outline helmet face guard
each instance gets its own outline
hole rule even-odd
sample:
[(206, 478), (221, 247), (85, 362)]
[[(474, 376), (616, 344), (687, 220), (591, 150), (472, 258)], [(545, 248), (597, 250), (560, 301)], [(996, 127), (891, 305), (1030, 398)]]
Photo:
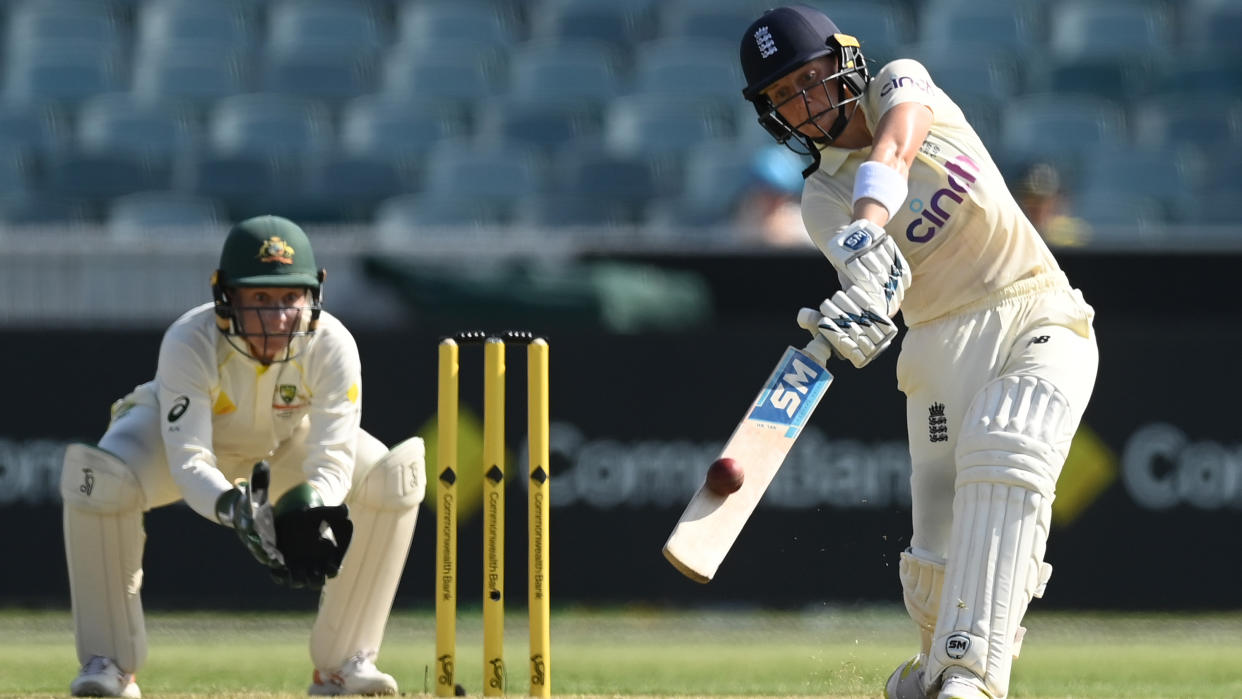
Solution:
[[(264, 364), (291, 360), (304, 350), (316, 329), (321, 310), (321, 291), (326, 272), (316, 266), (310, 242), (304, 231), (290, 220), (276, 216), (258, 216), (238, 223), (229, 231), (221, 254), (219, 267), (213, 275), (211, 285), (214, 300), (217, 326), (234, 349)], [(311, 305), (241, 306), (237, 303), (239, 288), (273, 288), (310, 290)], [(298, 318), (286, 318), (276, 326), (281, 314), (297, 314)], [(274, 346), (275, 352), (266, 351)]]
[[(755, 106), (760, 125), (779, 143), (799, 154), (813, 156), (814, 162), (803, 174), (808, 177), (819, 165), (819, 146), (831, 144), (840, 135), (857, 112), (858, 104), (871, 78), (857, 38), (840, 32), (834, 23), (822, 13), (809, 7), (796, 5), (770, 10), (753, 23), (742, 38), (740, 55), (742, 67), (748, 83), (742, 95)], [(762, 91), (817, 58), (830, 55), (837, 57), (837, 70), (818, 84), (809, 86), (791, 98), (775, 105)], [(800, 98), (809, 116), (803, 123), (793, 124), (779, 112), (779, 108)], [(821, 89), (829, 105), (828, 109), (812, 114), (809, 94)], [(817, 121), (833, 110), (837, 110), (837, 118), (826, 129)], [(811, 126), (811, 135), (798, 130)]]
[[(765, 95), (759, 93), (751, 100), (758, 114), (758, 121), (777, 142), (788, 147), (800, 155), (814, 155), (818, 150), (817, 145), (829, 145), (839, 136), (856, 112), (862, 96), (862, 88), (870, 80), (859, 52), (858, 57), (853, 63), (862, 67), (848, 67), (837, 71), (817, 83), (778, 103), (774, 103)], [(808, 117), (798, 124), (793, 124), (780, 113), (780, 108), (800, 100)], [(829, 106), (817, 112), (813, 111), (810, 94), (815, 91), (822, 91), (824, 99)], [(837, 109), (837, 117), (826, 130), (820, 123), (820, 119)], [(811, 127), (817, 133), (810, 135), (801, 130), (805, 127)]]
[[(289, 287), (309, 290), (310, 304), (298, 306), (273, 305), (255, 306), (242, 306), (237, 301), (237, 286), (230, 286), (221, 269), (213, 275), (212, 285), (217, 327), (235, 350), (263, 364), (287, 362), (299, 356), (309, 344), (316, 330), (322, 308), (321, 299), (321, 287)], [(279, 315), (296, 313), (298, 317), (282, 329), (268, 323)], [(266, 350), (270, 347), (277, 349), (271, 356)], [(318, 277), (322, 280), (325, 274), (321, 269)]]

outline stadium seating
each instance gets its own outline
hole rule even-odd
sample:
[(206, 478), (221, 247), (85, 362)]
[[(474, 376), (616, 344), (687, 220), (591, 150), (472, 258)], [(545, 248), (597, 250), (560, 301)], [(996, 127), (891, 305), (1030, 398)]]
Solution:
[(339, 148), (343, 153), (353, 156), (384, 158), (400, 164), (405, 168), (415, 167), (434, 144), (444, 139), (469, 136), (469, 126), (465, 113), (437, 100), (389, 95), (367, 95), (353, 100), (344, 106), (341, 113)]
[[(93, 210), (86, 202), (55, 194), (10, 190), (7, 185), (0, 196), (0, 225), (15, 226), (67, 225), (90, 223), (94, 217)], [(0, 174), (4, 169), (3, 164), (9, 162), (9, 157), (1, 157), (0, 162)]]
[(64, 146), (68, 138), (66, 119), (62, 111), (51, 105), (38, 105), (16, 102), (0, 102), (0, 150), (19, 146), (25, 155), (39, 159), (57, 151)]
[(1182, 4), (1184, 14), (1182, 39), (1185, 46), (1195, 52), (1216, 54), (1222, 56), (1232, 56), (1234, 60), (1242, 51), (1242, 43), (1237, 40), (1242, 34), (1242, 6), (1231, 0), (1191, 0)]
[(223, 213), (217, 203), (209, 199), (182, 193), (166, 191), (142, 191), (115, 198), (108, 206), (105, 222), (110, 234), (117, 237), (134, 238), (152, 237), (170, 234), (199, 235), (203, 227), (216, 225), (223, 220)]
[(311, 159), (304, 166), (301, 191), (289, 193), (289, 206), (295, 209), (299, 219), (313, 221), (337, 221), (364, 220), (369, 217), (369, 212), (382, 200), (411, 190), (413, 178), (409, 170), (393, 159), (374, 156), (335, 154)]
[(509, 73), (506, 91), (510, 98), (523, 101), (549, 100), (562, 101), (577, 101), (599, 107), (622, 92), (622, 82), (615, 65), (615, 56), (606, 45), (596, 42), (567, 40), (562, 42), (530, 42), (517, 46), (509, 55)]
[[(913, 27), (904, 3), (861, 0), (818, 2), (812, 0), (809, 4), (828, 14), (841, 31), (858, 38), (864, 54), (869, 59), (877, 62), (876, 68), (896, 57), (895, 52), (897, 48), (914, 40)], [(750, 22), (742, 25), (743, 30)]]
[(54, 42), (32, 44), (16, 50), (10, 49), (5, 68), (4, 100), (24, 102), (57, 102), (71, 107), (92, 96), (125, 88), (127, 83), (119, 57), (110, 49), (89, 43)]
[(522, 199), (543, 191), (545, 184), (544, 166), (533, 151), (507, 144), (493, 145), (476, 145), (454, 141), (443, 141), (432, 148), (426, 157), (424, 188), (428, 194), (449, 198), (467, 196), (481, 202), (493, 202), (500, 206), (510, 208)]
[(637, 94), (619, 98), (610, 105), (604, 119), (605, 143), (615, 151), (627, 154), (660, 155), (674, 155), (706, 140), (729, 138), (734, 132), (729, 112), (696, 100), (656, 94)]
[(407, 241), (416, 240), (430, 229), (460, 226), (496, 226), (508, 223), (511, 219), (506, 206), (474, 196), (458, 194), (423, 193), (403, 195), (385, 200), (378, 205), (374, 220), (377, 235), (382, 239), (397, 241)]
[(1161, 148), (1139, 148), (1115, 144), (1092, 147), (1083, 153), (1081, 173), (1076, 184), (1079, 191), (1093, 193), (1147, 197), (1157, 201), (1164, 211), (1173, 216), (1184, 207), (1187, 198), (1196, 186), (1196, 178), (1200, 170), (1193, 151), (1171, 147)]
[(669, 222), (684, 225), (710, 225), (725, 221), (731, 214), (731, 209), (751, 176), (757, 149), (751, 148), (741, 149), (728, 144), (705, 142), (687, 151), (680, 196), (672, 204), (665, 204), (663, 214)]
[(0, 191), (7, 192), (20, 192), (27, 189), (30, 183), (29, 162), (28, 157), (19, 144), (7, 144), (0, 147)]
[(919, 42), (945, 44), (949, 46), (962, 43), (990, 46), (1025, 53), (1037, 44), (1040, 31), (1038, 16), (1027, 4), (1009, 4), (977, 0), (931, 0), (922, 7), (918, 32)]
[(397, 40), (406, 43), (461, 41), (492, 43), (508, 46), (516, 40), (513, 30), (505, 20), (503, 12), (485, 3), (455, 2), (448, 0), (410, 0), (401, 6), (398, 17)]
[(463, 41), (444, 43), (435, 41), (424, 43), (408, 43), (392, 47), (383, 60), (380, 92), (422, 99), (451, 100), (464, 110), (473, 107), (476, 101), (483, 101), (497, 93), (496, 77), (498, 57), (493, 45)]
[(140, 100), (129, 93), (114, 93), (95, 97), (84, 103), (78, 113), (77, 136), (78, 147), (87, 152), (121, 154), (158, 160), (171, 161), (179, 154), (196, 147), (199, 133), (192, 115), (167, 103)]
[[(151, 190), (210, 201), (221, 218), (280, 208), (316, 221), (378, 221), (380, 201), (398, 226), (512, 223), (553, 228), (631, 225), (645, 210), (659, 222), (695, 225), (723, 220), (728, 203), (712, 199), (736, 180), (749, 153), (773, 143), (739, 93), (744, 85), (736, 52), (745, 27), (772, 3), (761, 0), (8, 0), (1, 2), (0, 185), (12, 187), (0, 207), (1, 221), (112, 220), (117, 196), (132, 208)], [(807, 0), (860, 40), (874, 72), (894, 57), (916, 57), (958, 105), (1003, 167), (1040, 157), (1058, 164), (1098, 221), (1122, 193), (1139, 199), (1126, 220), (1214, 223), (1242, 217), (1220, 202), (1235, 184), (1235, 172), (1219, 162), (1242, 144), (1242, 5), (1235, 0), (837, 0)], [(1173, 167), (1172, 179), (1158, 186), (1144, 168)], [(562, 174), (581, 167), (580, 181)]]
[(270, 50), (283, 51), (306, 49), (329, 50), (334, 53), (354, 54), (361, 52), (375, 52), (387, 43), (387, 37), (376, 17), (366, 3), (347, 3), (334, 0), (285, 0), (274, 4), (268, 15), (268, 38), (266, 44)]
[(1160, 147), (1176, 145), (1193, 145), (1205, 149), (1242, 145), (1242, 96), (1203, 95), (1188, 101), (1183, 95), (1171, 94), (1140, 101), (1133, 109), (1134, 135), (1135, 143), (1148, 147)]
[(265, 55), (260, 89), (264, 91), (318, 99), (336, 103), (373, 92), (375, 87), (375, 63), (373, 49), (353, 47), (334, 41), (317, 44), (306, 40), (301, 43), (283, 46), (275, 46)]
[(617, 203), (637, 208), (656, 193), (652, 170), (647, 161), (642, 158), (622, 155), (604, 149), (568, 148), (556, 156), (553, 166), (552, 188), (555, 193), (586, 199), (592, 198), (603, 203)]
[(22, 52), (26, 47), (49, 44), (76, 45), (111, 52), (120, 50), (122, 37), (114, 18), (106, 3), (87, 3), (68, 0), (40, 0), (40, 2), (26, 2), (15, 6), (8, 19), (6, 49), (10, 56), (15, 52)]
[(630, 226), (641, 223), (641, 211), (637, 208), (620, 201), (602, 200), (597, 197), (559, 194), (544, 194), (521, 201), (514, 211), (512, 222), (516, 225), (543, 228), (584, 228)]
[(600, 143), (602, 127), (600, 111), (595, 106), (578, 101), (513, 99), (509, 98), (496, 100), (480, 108), (476, 115), (478, 123), (477, 137), (480, 141), (495, 144), (508, 143), (550, 151), (565, 146), (592, 146)]
[(729, 49), (735, 49), (742, 39), (744, 32), (757, 16), (756, 12), (749, 7), (699, 3), (671, 2), (660, 9), (660, 36), (675, 38), (714, 41)]
[(316, 102), (280, 94), (253, 93), (219, 99), (210, 115), (208, 124), (210, 144), (215, 151), (228, 154), (247, 153), (286, 157), (295, 157), (329, 149), (332, 142), (330, 118), (325, 109)]
[(1017, 96), (1008, 101), (1002, 109), (1001, 153), (995, 155), (1010, 159), (1029, 159), (1035, 157), (1070, 158), (1078, 150), (1098, 144), (1123, 144), (1128, 139), (1122, 108), (1111, 101), (1083, 96), (1069, 96), (1053, 93)]
[(248, 91), (247, 66), (243, 54), (235, 53), (213, 41), (198, 43), (188, 41), (184, 43), (170, 44), (155, 43), (143, 46), (135, 61), (133, 84), (133, 92), (145, 99), (159, 101), (181, 101), (199, 109), (206, 109), (220, 99)]
[(549, 0), (537, 6), (541, 9), (531, 25), (531, 37), (537, 39), (586, 40), (602, 42), (622, 53), (628, 52), (634, 45), (653, 36), (656, 21), (655, 4), (652, 0), (618, 0), (607, 2), (597, 2), (593, 0)]
[(233, 54), (253, 50), (255, 39), (251, 20), (240, 3), (221, 0), (206, 3), (199, 0), (150, 0), (138, 8), (136, 49), (145, 50), (164, 45), (181, 45), (187, 43), (211, 47), (218, 54)]
[(713, 100), (725, 105), (733, 105), (745, 84), (737, 58), (737, 48), (722, 47), (714, 42), (685, 39), (657, 39), (637, 46), (634, 64), (634, 91), (639, 94), (658, 95)]
[(1161, 3), (1157, 2), (1109, 0), (1061, 0), (1050, 14), (1049, 47), (1054, 54), (1066, 57), (1118, 57), (1166, 54), (1169, 46), (1173, 45), (1172, 24)]

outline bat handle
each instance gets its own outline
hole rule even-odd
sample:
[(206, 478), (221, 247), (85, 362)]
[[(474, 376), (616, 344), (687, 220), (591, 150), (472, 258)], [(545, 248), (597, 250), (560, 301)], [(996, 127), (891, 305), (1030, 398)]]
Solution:
[(813, 357), (822, 366), (827, 367), (828, 362), (832, 355), (832, 349), (826, 339), (821, 336), (814, 337), (805, 347), (804, 351)]

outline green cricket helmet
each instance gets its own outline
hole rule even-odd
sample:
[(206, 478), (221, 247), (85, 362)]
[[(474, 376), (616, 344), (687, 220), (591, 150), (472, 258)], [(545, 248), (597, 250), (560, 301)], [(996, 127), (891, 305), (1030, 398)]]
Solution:
[[(240, 221), (230, 229), (222, 249), (219, 266), (213, 275), (212, 284), (217, 326), (235, 348), (260, 362), (287, 361), (297, 355), (315, 331), (321, 311), (321, 290), (326, 271), (316, 266), (313, 250), (306, 234), (298, 225), (283, 217), (266, 215)], [(281, 310), (279, 306), (252, 306), (241, 309), (235, 298), (237, 289), (258, 287), (309, 289), (312, 303), (302, 309), (302, 318), (287, 331), (269, 332), (263, 311), (272, 312)], [(284, 354), (279, 358), (263, 358), (251, 351), (254, 343), (263, 342), (278, 336), (283, 338)], [(261, 327), (247, 330), (242, 318), (243, 311), (254, 314), (254, 323)], [(236, 338), (245, 339), (246, 343), (234, 342)], [(304, 338), (303, 342), (293, 342), (297, 338)]]

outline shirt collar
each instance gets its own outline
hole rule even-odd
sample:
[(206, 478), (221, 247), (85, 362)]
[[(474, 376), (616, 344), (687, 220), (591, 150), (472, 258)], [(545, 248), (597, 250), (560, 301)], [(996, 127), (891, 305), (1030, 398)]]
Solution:
[(830, 176), (835, 175), (836, 173), (845, 162), (851, 153), (855, 152), (854, 149), (847, 149), (834, 147), (829, 145), (819, 146), (820, 156), (820, 162), (819, 169), (823, 171)]

